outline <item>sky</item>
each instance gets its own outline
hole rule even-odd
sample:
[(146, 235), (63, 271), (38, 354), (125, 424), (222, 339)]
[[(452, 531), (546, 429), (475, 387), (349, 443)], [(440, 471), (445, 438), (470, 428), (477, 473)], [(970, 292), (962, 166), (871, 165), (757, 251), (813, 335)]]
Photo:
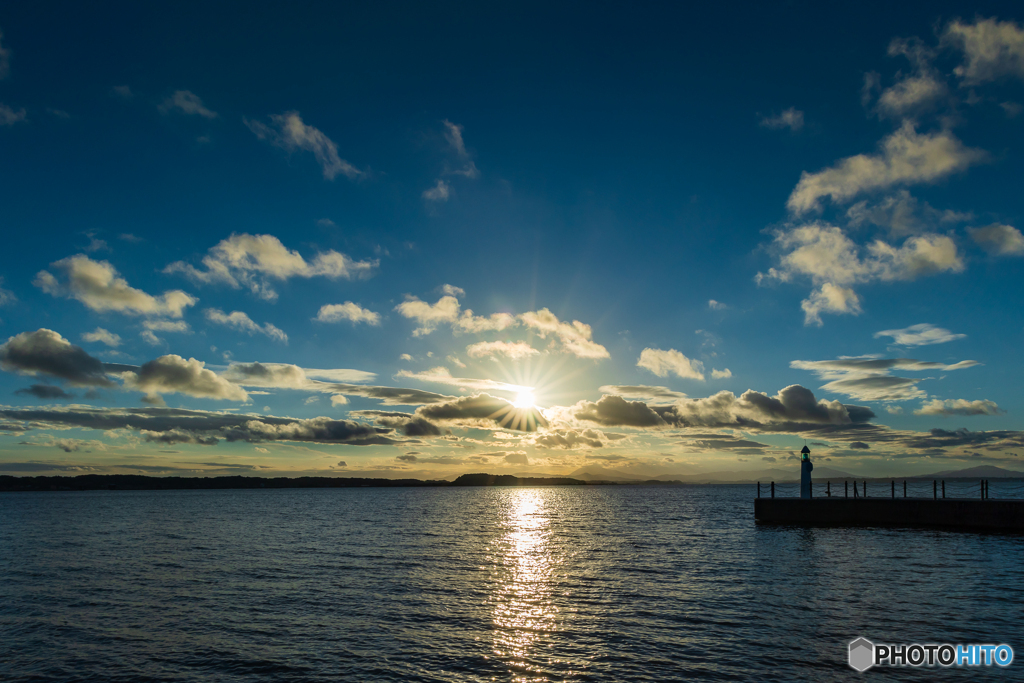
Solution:
[(587, 466), (635, 476), (796, 468), (796, 452), (806, 443), (819, 466), (863, 476), (900, 476), (990, 464), (1022, 470), (1024, 234), (1024, 13), (1018, 3), (723, 3), (711, 6), (615, 3), (114, 3), (79, 6), (44, 1), (0, 7), (0, 474), (120, 473), (187, 476), (329, 476), (449, 479), (466, 472), (569, 474)]

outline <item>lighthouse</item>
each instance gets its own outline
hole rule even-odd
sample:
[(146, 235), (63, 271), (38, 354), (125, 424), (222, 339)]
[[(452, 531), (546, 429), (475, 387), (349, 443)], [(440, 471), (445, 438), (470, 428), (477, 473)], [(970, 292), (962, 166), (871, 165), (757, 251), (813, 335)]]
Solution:
[(800, 497), (804, 499), (808, 499), (812, 497), (811, 484), (811, 473), (813, 466), (809, 458), (810, 450), (805, 444), (801, 452), (801, 480)]

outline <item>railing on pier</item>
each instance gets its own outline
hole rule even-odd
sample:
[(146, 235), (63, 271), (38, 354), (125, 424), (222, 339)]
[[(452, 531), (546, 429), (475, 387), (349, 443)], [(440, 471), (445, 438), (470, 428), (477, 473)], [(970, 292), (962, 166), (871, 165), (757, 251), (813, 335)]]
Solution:
[[(946, 498), (963, 499), (1024, 499), (1024, 480), (1019, 479), (993, 480), (935, 479), (929, 480), (917, 479), (861, 480), (853, 479), (837, 481), (831, 479), (823, 482), (812, 482), (811, 489), (812, 498), (923, 498), (942, 499)], [(800, 498), (800, 482), (772, 482), (757, 482), (757, 498), (769, 497)]]

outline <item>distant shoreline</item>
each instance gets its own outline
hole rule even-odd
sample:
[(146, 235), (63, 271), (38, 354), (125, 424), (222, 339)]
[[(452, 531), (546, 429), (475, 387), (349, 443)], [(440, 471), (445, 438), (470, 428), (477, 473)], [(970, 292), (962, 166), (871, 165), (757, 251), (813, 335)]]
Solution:
[(0, 476), (0, 492), (37, 491), (138, 490), (205, 490), (264, 489), (392, 487), (533, 486), (653, 485), (682, 485), (681, 481), (588, 481), (563, 477), (521, 477), (480, 473), (462, 475), (453, 481), (441, 480), (397, 479), (342, 477), (279, 477), (273, 478), (234, 476), (204, 477), (156, 477), (144, 475), (80, 475), (72, 477), (58, 476)]

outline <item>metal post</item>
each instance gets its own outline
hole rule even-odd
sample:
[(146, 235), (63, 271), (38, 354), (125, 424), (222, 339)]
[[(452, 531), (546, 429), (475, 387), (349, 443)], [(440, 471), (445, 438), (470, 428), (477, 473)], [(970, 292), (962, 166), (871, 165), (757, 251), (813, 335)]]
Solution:
[(891, 483), (892, 495), (893, 500), (895, 497), (895, 486), (894, 479)]
[(984, 493), (984, 480), (981, 480), (980, 488), (981, 492), (981, 497), (983, 500), (985, 496)]
[(809, 482), (808, 488), (809, 498), (813, 498), (813, 483)]
[(906, 498), (907, 496), (907, 484), (906, 480), (904, 480), (903, 485), (903, 497)]
[(865, 479), (862, 483), (863, 493), (863, 497), (867, 498), (866, 489), (866, 481)]
[(757, 498), (760, 498), (760, 483), (758, 480), (757, 485)]
[(848, 487), (849, 482), (848, 481), (844, 481), (844, 497), (849, 497), (849, 485)]
[(771, 498), (775, 499), (775, 483), (773, 480), (771, 483)]
[(826, 494), (827, 492), (827, 497), (831, 497), (830, 486), (830, 482), (831, 481), (827, 482), (827, 489)]
[[(933, 480), (933, 499), (937, 499), (937, 484), (935, 480)], [(943, 494), (944, 492), (944, 480), (943, 482)]]
[(942, 498), (945, 499), (946, 497), (945, 484), (944, 480), (942, 480)]

